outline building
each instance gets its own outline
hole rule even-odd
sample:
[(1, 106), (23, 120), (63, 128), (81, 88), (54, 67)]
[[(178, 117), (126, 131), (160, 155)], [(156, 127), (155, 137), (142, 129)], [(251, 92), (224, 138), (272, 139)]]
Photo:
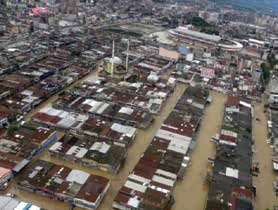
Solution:
[(97, 209), (106, 193), (110, 185), (110, 181), (103, 177), (95, 175), (91, 175), (85, 172), (78, 170), (73, 170), (69, 168), (53, 164), (52, 163), (40, 160), (37, 160), (24, 172), (20, 178), (17, 183), (17, 188), (31, 192), (57, 200), (61, 200), (69, 202), (74, 205), (78, 207), (89, 209)]
[(7, 168), (0, 167), (0, 190), (4, 190), (7, 186), (8, 188), (8, 184), (10, 180), (11, 180), (13, 175), (12, 176), (12, 171), (9, 169), (5, 169)]
[(256, 190), (253, 185), (252, 176), (257, 172), (253, 166), (252, 151), (252, 109), (251, 102), (236, 96), (229, 96), (225, 105), (224, 115), (221, 129), (219, 134), (214, 139), (217, 144), (216, 156), (212, 161), (213, 170), (209, 172), (207, 176), (210, 186), (205, 210), (237, 210), (244, 209), (253, 210), (254, 197), (256, 196)]
[(170, 210), (174, 202), (173, 192), (178, 179), (182, 178), (190, 161), (189, 151), (193, 149), (196, 142), (195, 136), (197, 131), (209, 96), (207, 91), (199, 87), (189, 87), (184, 93), (170, 114), (163, 123), (148, 147), (130, 174), (115, 198), (113, 204), (113, 208), (124, 210), (128, 210), (132, 209), (137, 210), (141, 209)]
[(221, 36), (207, 34), (194, 30), (193, 29), (191, 25), (186, 25), (188, 26), (180, 26), (177, 28), (169, 31), (169, 35), (171, 39), (172, 38), (176, 40), (181, 41), (192, 46), (202, 46), (208, 48), (219, 48), (225, 51), (233, 52), (240, 51), (243, 47), (243, 45), (233, 40), (225, 40), (220, 37)]
[(19, 201), (13, 198), (6, 196), (0, 196), (0, 209), (3, 210), (36, 210), (42, 210), (41, 208), (28, 202), (23, 201)]
[(271, 79), (269, 86), (270, 88), (269, 93), (270, 91), (269, 99), (268, 101), (271, 108), (273, 109), (277, 109), (278, 108), (277, 104), (278, 106), (278, 81), (275, 77), (274, 79)]

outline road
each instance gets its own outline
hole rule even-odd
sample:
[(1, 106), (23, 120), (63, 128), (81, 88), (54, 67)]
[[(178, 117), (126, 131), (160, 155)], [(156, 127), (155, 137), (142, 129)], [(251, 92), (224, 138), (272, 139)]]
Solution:
[(203, 210), (206, 203), (208, 188), (207, 184), (205, 183), (205, 179), (207, 174), (208, 166), (208, 158), (213, 158), (215, 154), (215, 146), (210, 140), (212, 136), (219, 132), (221, 127), (224, 108), (225, 98), (226, 98), (223, 94), (212, 92), (213, 101), (207, 108), (204, 115), (197, 137), (197, 143), (194, 150), (191, 155), (192, 165), (189, 167), (183, 180), (180, 181), (177, 185), (174, 192), (175, 203), (172, 210)]
[[(271, 157), (272, 151), (269, 144), (266, 143), (267, 137), (267, 117), (264, 113), (264, 107), (262, 103), (256, 103), (254, 111), (253, 128), (253, 138), (255, 145), (255, 149), (254, 160), (259, 162), (260, 171), (260, 175), (254, 178), (254, 184), (257, 188), (257, 195), (255, 203), (256, 210), (265, 210), (268, 208), (272, 210), (274, 205), (278, 204), (278, 200), (276, 196), (275, 196), (273, 184), (276, 176), (273, 170), (272, 165)], [(260, 121), (255, 121), (256, 117), (260, 119)]]

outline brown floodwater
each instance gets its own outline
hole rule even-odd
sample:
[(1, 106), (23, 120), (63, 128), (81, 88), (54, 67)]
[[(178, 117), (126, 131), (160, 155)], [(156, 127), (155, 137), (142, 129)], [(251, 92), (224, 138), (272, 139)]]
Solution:
[[(209, 157), (214, 157), (215, 153), (215, 146), (210, 140), (212, 136), (219, 132), (221, 125), (225, 100), (226, 96), (212, 91), (213, 101), (206, 109), (197, 137), (197, 143), (195, 148), (191, 155), (192, 164), (188, 169), (183, 179), (178, 182), (174, 191), (175, 203), (172, 210), (203, 210), (206, 203), (208, 187), (205, 181), (207, 171), (210, 170), (208, 162)], [(89, 173), (103, 176), (111, 179), (111, 186), (103, 201), (98, 209), (101, 210), (108, 210), (112, 209), (112, 202), (118, 191), (124, 183), (128, 175), (132, 170), (147, 147), (161, 124), (166, 118), (173, 108), (177, 101), (184, 91), (186, 87), (182, 84), (178, 84), (173, 95), (168, 99), (160, 113), (156, 118), (155, 122), (147, 130), (139, 130), (133, 145), (129, 149), (129, 155), (123, 167), (117, 175), (112, 175), (108, 173), (97, 170), (84, 167), (57, 159), (49, 156), (47, 151), (42, 153), (39, 158), (76, 169), (84, 170)], [(271, 154), (272, 150), (266, 142), (267, 138), (267, 116), (263, 113), (264, 109), (263, 104), (255, 103), (254, 118), (260, 118), (260, 121), (253, 120), (253, 136), (255, 144), (255, 150), (254, 159), (259, 162), (261, 172), (259, 176), (254, 178), (254, 183), (257, 187), (257, 197), (255, 201), (256, 210), (264, 210), (268, 208), (272, 210), (273, 206), (278, 203), (277, 199), (274, 192), (273, 183), (276, 176), (272, 169)], [(42, 196), (16, 189), (13, 183), (8, 192), (17, 194), (19, 199), (29, 201), (43, 208), (50, 210), (65, 210), (69, 209), (68, 204), (60, 201), (54, 201)], [(55, 95), (30, 113), (27, 117), (28, 118), (35, 114), (39, 109), (56, 100), (57, 96)], [(81, 208), (74, 208), (77, 210), (81, 210)]]
[[(138, 161), (140, 157), (144, 152), (150, 143), (156, 132), (160, 127), (162, 123), (173, 109), (178, 100), (183, 93), (186, 88), (185, 84), (178, 84), (175, 89), (174, 93), (170, 96), (164, 105), (160, 113), (156, 118), (154, 122), (148, 129), (144, 130), (139, 130), (136, 138), (133, 144), (128, 151), (128, 156), (126, 161), (121, 169), (117, 175), (112, 175), (106, 172), (101, 171), (84, 167), (68, 162), (63, 161), (49, 156), (47, 151), (43, 152), (39, 157), (41, 159), (53, 162), (54, 163), (66, 166), (71, 168), (78, 169), (88, 172), (88, 173), (100, 175), (108, 178), (111, 180), (111, 184), (110, 188), (104, 198), (98, 210), (107, 210), (112, 209), (112, 202), (120, 188), (122, 187), (127, 177), (134, 167)], [(68, 210), (68, 204), (60, 201), (54, 201), (44, 197), (31, 193), (20, 190), (15, 189), (13, 184), (9, 191), (13, 193), (17, 194), (18, 198), (24, 200), (29, 201), (43, 208), (50, 210)], [(52, 96), (49, 100), (39, 107), (41, 108), (54, 101), (57, 96)], [(38, 108), (28, 115), (30, 117), (35, 114)], [(77, 210), (82, 210), (79, 208), (74, 208)]]
[[(255, 200), (255, 210), (265, 210), (268, 208), (272, 210), (274, 205), (278, 204), (278, 200), (275, 194), (274, 189), (274, 182), (276, 176), (272, 166), (272, 150), (267, 142), (266, 143), (267, 137), (267, 117), (264, 113), (264, 108), (263, 103), (256, 103), (255, 106), (254, 113), (253, 126), (253, 137), (255, 144), (255, 149), (254, 160), (259, 162), (260, 172), (259, 176), (254, 178), (254, 184), (257, 188), (257, 196)], [(256, 117), (260, 119), (260, 121), (255, 121)]]
[(203, 210), (205, 206), (207, 197), (208, 187), (206, 181), (206, 176), (209, 169), (208, 158), (214, 158), (215, 152), (215, 145), (210, 141), (211, 137), (218, 133), (221, 127), (225, 100), (225, 96), (222, 94), (214, 92), (211, 92), (211, 96), (213, 97), (213, 102), (207, 107), (200, 127), (198, 132), (197, 139), (197, 143), (191, 155), (190, 154), (192, 165), (188, 168), (183, 180), (179, 181), (176, 186), (174, 192), (175, 203), (172, 210)]

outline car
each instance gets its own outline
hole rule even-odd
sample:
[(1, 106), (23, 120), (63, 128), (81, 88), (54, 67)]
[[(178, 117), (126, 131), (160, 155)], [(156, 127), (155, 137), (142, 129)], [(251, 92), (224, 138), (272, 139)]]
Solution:
[(0, 185), (0, 191), (4, 191), (8, 188), (8, 184), (10, 183), (6, 182), (4, 184)]
[(7, 193), (6, 196), (8, 197), (15, 198), (17, 196), (15, 194), (11, 193)]

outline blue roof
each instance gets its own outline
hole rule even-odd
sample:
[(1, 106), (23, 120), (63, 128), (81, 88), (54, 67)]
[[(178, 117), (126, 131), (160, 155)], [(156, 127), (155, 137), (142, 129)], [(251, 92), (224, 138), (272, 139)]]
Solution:
[(183, 55), (187, 55), (189, 51), (189, 48), (185, 45), (180, 45), (178, 49), (179, 52)]

